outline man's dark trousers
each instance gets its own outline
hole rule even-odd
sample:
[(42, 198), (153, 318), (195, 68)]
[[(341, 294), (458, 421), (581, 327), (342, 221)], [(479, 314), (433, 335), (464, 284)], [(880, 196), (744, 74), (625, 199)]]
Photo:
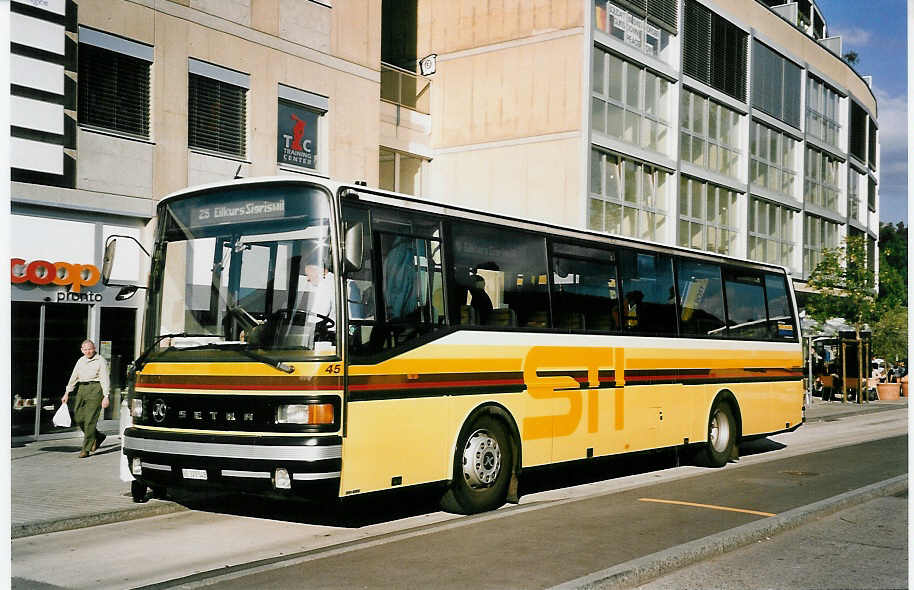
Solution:
[(96, 429), (97, 422), (100, 416), (103, 395), (100, 383), (96, 382), (89, 382), (78, 385), (76, 404), (74, 408), (74, 422), (78, 425), (85, 435), (82, 450), (87, 453), (91, 452), (97, 438)]

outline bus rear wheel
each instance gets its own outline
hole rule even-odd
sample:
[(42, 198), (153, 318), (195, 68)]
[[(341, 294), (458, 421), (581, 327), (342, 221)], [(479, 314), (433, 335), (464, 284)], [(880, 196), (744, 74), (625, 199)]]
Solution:
[(456, 447), (452, 484), (442, 500), (442, 507), (446, 510), (463, 514), (472, 514), (496, 509), (504, 504), (513, 464), (513, 456), (507, 433), (503, 423), (487, 414), (476, 419), (463, 428)]
[(711, 467), (723, 467), (733, 455), (734, 448), (736, 444), (737, 432), (737, 427), (730, 404), (723, 402), (718, 402), (713, 407), (709, 417), (707, 442), (697, 456), (699, 464)]

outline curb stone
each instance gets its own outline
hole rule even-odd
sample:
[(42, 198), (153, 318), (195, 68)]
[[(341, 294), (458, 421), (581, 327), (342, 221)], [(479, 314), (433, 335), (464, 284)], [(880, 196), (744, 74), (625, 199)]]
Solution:
[(14, 539), (43, 534), (77, 529), (138, 519), (175, 513), (189, 510), (185, 506), (171, 502), (150, 500), (148, 505), (98, 514), (90, 514), (68, 518), (34, 522), (11, 526), (11, 538)]

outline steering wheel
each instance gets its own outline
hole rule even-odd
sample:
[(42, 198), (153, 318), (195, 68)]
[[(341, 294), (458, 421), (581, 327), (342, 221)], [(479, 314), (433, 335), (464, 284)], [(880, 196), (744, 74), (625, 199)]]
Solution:
[[(331, 317), (308, 310), (296, 309), (291, 314), (288, 308), (282, 308), (270, 314), (265, 324), (271, 328), (274, 343), (278, 344), (285, 340), (292, 326), (296, 324), (296, 319), (300, 316), (314, 316), (320, 319), (315, 325), (314, 340), (332, 340), (331, 333), (335, 331), (335, 322)], [(307, 323), (303, 321), (302, 324)]]

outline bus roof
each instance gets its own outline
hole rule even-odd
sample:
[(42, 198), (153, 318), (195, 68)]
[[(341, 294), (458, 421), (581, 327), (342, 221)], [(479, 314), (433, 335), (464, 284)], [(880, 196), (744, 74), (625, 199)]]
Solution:
[(351, 183), (337, 181), (321, 176), (305, 174), (293, 176), (274, 176), (252, 177), (209, 183), (187, 188), (168, 194), (160, 200), (157, 206), (161, 206), (167, 202), (203, 192), (252, 184), (281, 183), (321, 185), (336, 194), (341, 188), (351, 191), (347, 196), (384, 205), (404, 207), (442, 215), (459, 216), (465, 220), (469, 214), (474, 220), (513, 226), (534, 231), (560, 232), (565, 237), (591, 240), (609, 244), (629, 244), (651, 249), (686, 254), (691, 257), (712, 260), (725, 260), (742, 265), (748, 265), (777, 271), (790, 277), (791, 271), (783, 266), (659, 242), (654, 242), (627, 236), (598, 232), (592, 230), (515, 217), (447, 203), (430, 201), (417, 197)]

